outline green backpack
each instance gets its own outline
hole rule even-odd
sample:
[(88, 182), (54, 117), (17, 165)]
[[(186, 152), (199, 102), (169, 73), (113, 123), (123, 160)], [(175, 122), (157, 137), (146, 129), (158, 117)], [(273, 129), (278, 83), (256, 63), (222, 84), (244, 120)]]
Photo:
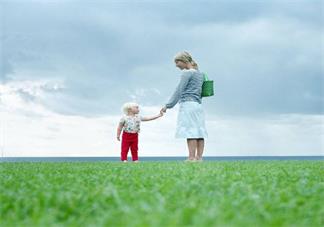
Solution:
[(214, 95), (214, 91), (213, 80), (208, 80), (207, 74), (205, 73), (203, 73), (204, 77), (204, 79), (202, 87), (202, 92), (201, 97), (207, 97), (212, 96)]

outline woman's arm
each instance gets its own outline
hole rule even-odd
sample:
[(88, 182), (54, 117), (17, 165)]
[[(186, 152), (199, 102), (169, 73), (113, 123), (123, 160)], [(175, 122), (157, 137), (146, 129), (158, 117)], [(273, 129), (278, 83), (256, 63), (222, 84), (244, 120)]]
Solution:
[(180, 98), (183, 91), (186, 87), (189, 81), (191, 74), (191, 72), (186, 71), (181, 75), (181, 79), (175, 91), (172, 96), (168, 102), (165, 106), (165, 110), (168, 109), (172, 108), (176, 105)]

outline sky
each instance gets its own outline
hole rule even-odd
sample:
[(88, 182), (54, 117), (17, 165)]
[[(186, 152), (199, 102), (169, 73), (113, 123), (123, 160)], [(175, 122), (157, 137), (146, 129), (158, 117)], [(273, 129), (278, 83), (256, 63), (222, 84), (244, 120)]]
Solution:
[[(46, 0), (39, 1), (25, 0), (0, 0), (0, 137), (1, 155), (7, 157), (30, 156), (120, 156), (120, 144), (116, 139), (116, 128), (122, 115), (121, 108), (124, 102), (134, 101), (139, 103), (142, 116), (156, 115), (173, 93), (179, 81), (181, 71), (175, 67), (173, 57), (177, 52), (185, 50), (191, 53), (200, 70), (207, 73), (214, 82), (215, 96), (202, 99), (208, 134), (205, 156), (282, 155), (323, 155), (324, 125), (323, 111), (324, 21), (323, 12), (324, 4), (321, 0), (251, 1), (116, 1)], [(159, 120), (142, 123), (139, 146), (139, 156), (187, 156), (186, 140), (174, 139), (178, 105)]]

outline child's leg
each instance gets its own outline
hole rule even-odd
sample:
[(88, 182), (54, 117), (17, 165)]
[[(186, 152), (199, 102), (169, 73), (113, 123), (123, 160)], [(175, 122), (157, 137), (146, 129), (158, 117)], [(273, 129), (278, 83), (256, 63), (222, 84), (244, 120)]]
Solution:
[(138, 161), (138, 138), (137, 135), (134, 141), (133, 140), (130, 147), (132, 156), (132, 160), (134, 161)]
[(127, 157), (129, 149), (131, 143), (123, 136), (121, 144), (121, 161), (127, 160)]

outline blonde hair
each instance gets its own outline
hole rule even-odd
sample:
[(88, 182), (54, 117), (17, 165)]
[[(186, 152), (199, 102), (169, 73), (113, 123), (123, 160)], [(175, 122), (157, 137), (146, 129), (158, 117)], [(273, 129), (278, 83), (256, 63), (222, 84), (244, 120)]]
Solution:
[(127, 102), (129, 103), (125, 103), (122, 108), (122, 112), (126, 115), (127, 115), (129, 110), (131, 110), (129, 109), (136, 106), (140, 106), (136, 103), (134, 102)]
[(179, 52), (175, 55), (174, 60), (175, 61), (181, 61), (185, 63), (189, 63), (192, 64), (195, 69), (198, 69), (198, 65), (197, 64), (193, 59), (191, 55), (186, 51), (181, 51), (183, 52)]

